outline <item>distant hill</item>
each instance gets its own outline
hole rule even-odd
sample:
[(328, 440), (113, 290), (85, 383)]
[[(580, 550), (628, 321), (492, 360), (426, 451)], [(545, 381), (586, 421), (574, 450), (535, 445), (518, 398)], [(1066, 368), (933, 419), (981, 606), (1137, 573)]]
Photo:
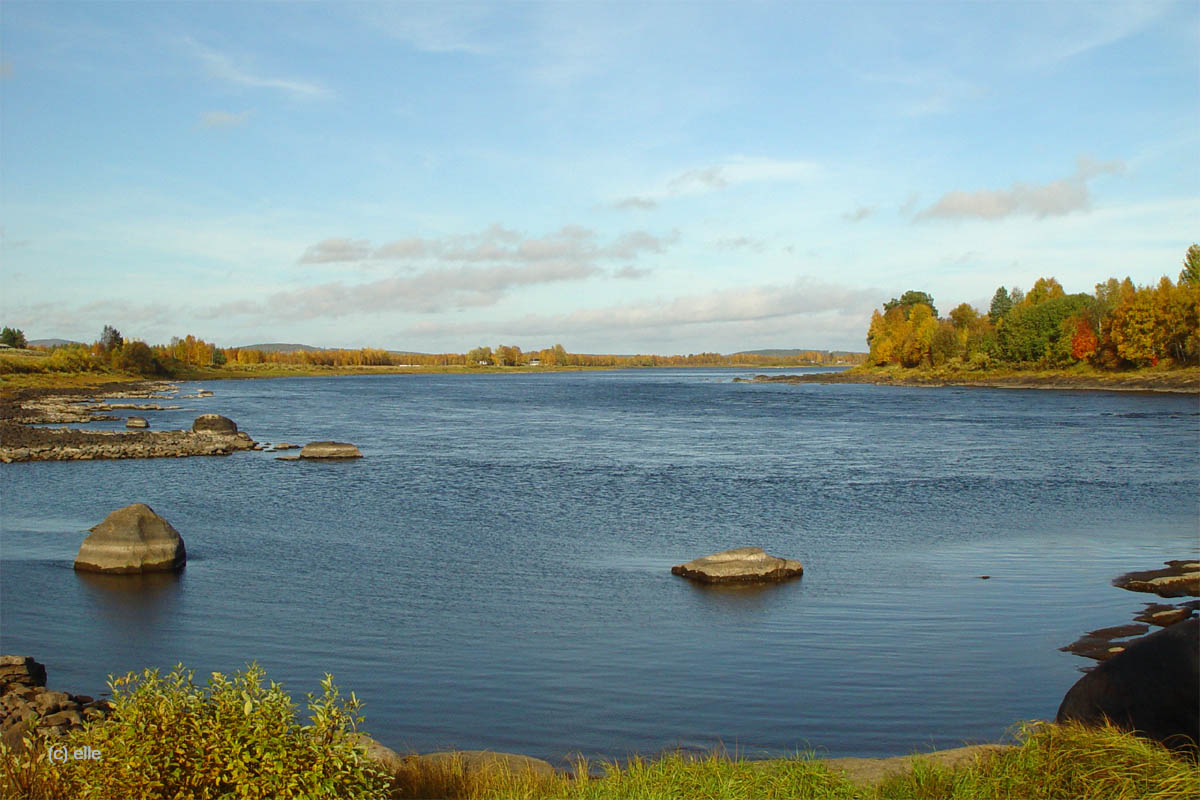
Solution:
[(261, 343), (241, 346), (236, 349), (253, 350), (264, 352), (318, 352), (327, 349), (319, 347), (295, 343)]
[(58, 338), (41, 339), (30, 340), (26, 343), (31, 347), (56, 347), (70, 345), (83, 344), (80, 342)]
[(795, 357), (802, 354), (815, 352), (824, 353), (828, 353), (834, 357), (846, 356), (856, 354), (852, 351), (828, 351), (818, 348), (796, 348), (794, 349), (763, 349), (744, 351), (740, 351), (732, 355), (751, 355), (769, 358), (788, 358)]

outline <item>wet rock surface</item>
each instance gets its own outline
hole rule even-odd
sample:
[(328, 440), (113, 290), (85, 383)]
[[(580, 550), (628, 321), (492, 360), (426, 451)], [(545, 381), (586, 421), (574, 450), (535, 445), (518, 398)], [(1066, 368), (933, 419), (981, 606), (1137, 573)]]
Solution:
[(1153, 593), (1165, 598), (1188, 596), (1200, 596), (1200, 561), (1173, 560), (1165, 562), (1166, 567), (1161, 569), (1126, 573), (1113, 581), (1114, 585), (1132, 591)]
[[(1165, 628), (1192, 620), (1200, 608), (1200, 601), (1190, 600), (1173, 604), (1147, 603), (1142, 611), (1133, 617), (1134, 623), (1103, 628), (1088, 632), (1074, 642), (1058, 649), (1102, 662), (1105, 662), (1122, 653), (1149, 633), (1151, 626)], [(1165, 598), (1174, 598), (1189, 594), (1200, 596), (1200, 562), (1193, 560), (1174, 560), (1165, 562), (1166, 568), (1126, 573), (1113, 580), (1113, 585), (1132, 591), (1155, 593)], [(1092, 672), (1096, 667), (1082, 667), (1081, 672)]]

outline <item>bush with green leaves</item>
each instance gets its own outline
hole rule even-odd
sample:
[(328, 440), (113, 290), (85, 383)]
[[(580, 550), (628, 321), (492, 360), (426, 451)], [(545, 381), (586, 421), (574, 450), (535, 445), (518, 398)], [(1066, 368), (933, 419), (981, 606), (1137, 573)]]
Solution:
[[(300, 725), (291, 699), (278, 682), (263, 683), (265, 672), (255, 664), (231, 677), (213, 672), (205, 687), (195, 684), (193, 673), (179, 665), (163, 677), (155, 669), (110, 680), (114, 707), (108, 721), (89, 724), (61, 742), (70, 750), (87, 746), (98, 752), (100, 758), (52, 763), (43, 743), (37, 743), (22, 757), (5, 754), (6, 790), (16, 789), (27, 797), (121, 798), (231, 798), (244, 799), (336, 797), (341, 798), (380, 798), (388, 794), (389, 781), (374, 762), (368, 759), (354, 737), (361, 705), (354, 695), (344, 700), (329, 674), (322, 680), (320, 696), (308, 695), (309, 725)], [(13, 786), (14, 774), (37, 777), (23, 786)]]

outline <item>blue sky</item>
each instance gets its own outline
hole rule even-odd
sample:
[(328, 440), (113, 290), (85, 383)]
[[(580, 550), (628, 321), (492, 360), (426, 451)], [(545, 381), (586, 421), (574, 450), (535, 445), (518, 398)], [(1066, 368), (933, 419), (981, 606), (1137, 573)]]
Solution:
[(96, 338), (105, 323), (153, 343), (190, 332), (225, 346), (270, 340), (439, 352), (504, 343), (534, 349), (558, 343), (580, 352), (723, 352), (764, 347), (862, 349), (871, 309), (910, 288), (931, 292), (943, 313), (964, 300), (984, 309), (995, 288), (1053, 275), (1070, 291), (1087, 291), (1110, 275), (1147, 283), (1178, 272), (1185, 249), (1200, 233), (1200, 6), (1196, 2), (918, 3), (50, 3), (10, 0), (0, 5), (0, 251), (4, 277), (2, 320), (34, 337)]

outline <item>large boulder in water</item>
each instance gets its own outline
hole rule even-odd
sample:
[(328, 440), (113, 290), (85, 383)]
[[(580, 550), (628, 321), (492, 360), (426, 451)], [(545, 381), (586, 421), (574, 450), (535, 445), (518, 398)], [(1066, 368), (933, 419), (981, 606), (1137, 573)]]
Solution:
[(354, 445), (347, 443), (328, 441), (307, 443), (301, 450), (299, 457), (305, 459), (342, 459), (363, 458), (362, 452)]
[(1090, 725), (1102, 725), (1107, 718), (1116, 726), (1137, 732), (1177, 750), (1195, 748), (1200, 739), (1200, 619), (1191, 619), (1165, 628), (1133, 642), (1126, 649), (1082, 677), (1067, 693), (1058, 710), (1056, 722), (1078, 721)]
[(134, 573), (177, 570), (183, 567), (186, 561), (185, 545), (179, 533), (165, 520), (145, 504), (137, 503), (112, 512), (98, 525), (92, 528), (90, 534), (83, 542), (74, 563), (74, 569), (79, 570), (112, 573)]
[(237, 424), (229, 418), (215, 414), (203, 414), (194, 421), (192, 431), (196, 433), (207, 433), (223, 435), (235, 435), (239, 432)]
[(706, 556), (672, 567), (671, 573), (704, 583), (732, 583), (781, 581), (803, 575), (803, 568), (800, 562), (769, 555), (760, 547), (743, 547)]

